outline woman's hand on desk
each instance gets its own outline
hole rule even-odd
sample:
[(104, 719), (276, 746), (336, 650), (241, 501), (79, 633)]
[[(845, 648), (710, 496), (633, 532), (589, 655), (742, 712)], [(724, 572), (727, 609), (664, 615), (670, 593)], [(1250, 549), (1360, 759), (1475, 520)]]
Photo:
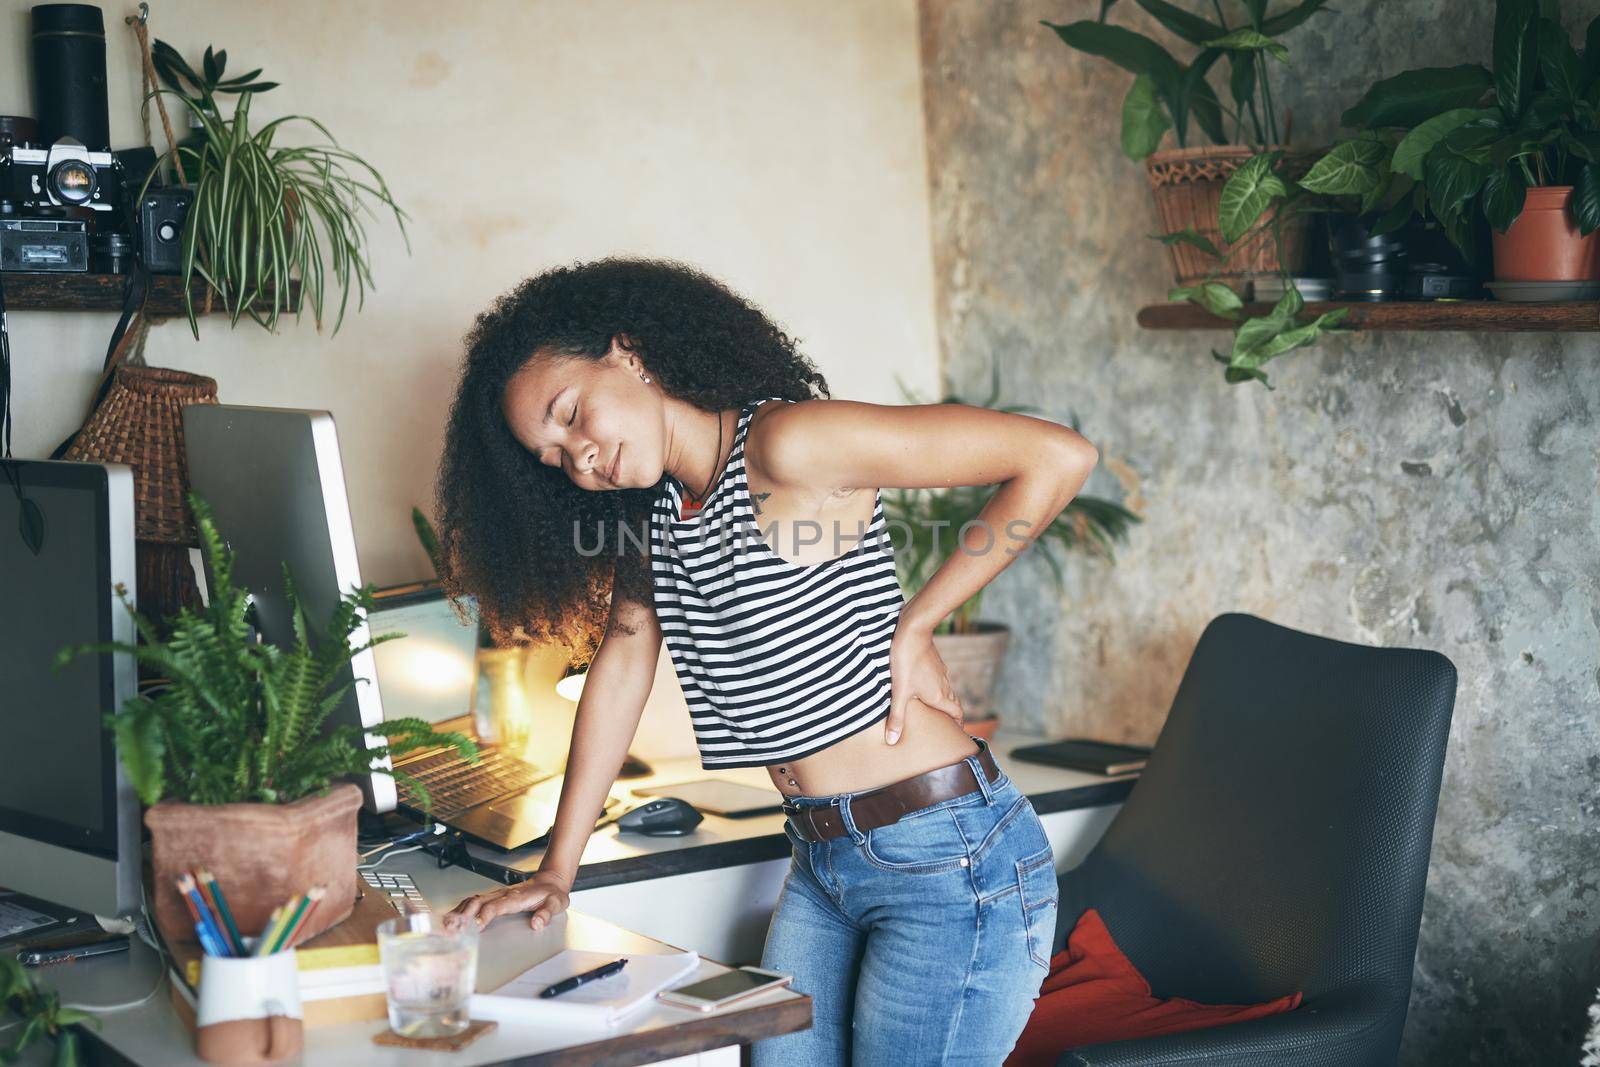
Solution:
[(533, 930), (540, 930), (568, 907), (570, 884), (555, 874), (541, 871), (534, 874), (527, 880), (512, 886), (505, 886), (465, 898), (443, 917), (445, 925), (450, 928), (470, 921), (480, 928), (498, 916), (531, 910), (530, 925)]

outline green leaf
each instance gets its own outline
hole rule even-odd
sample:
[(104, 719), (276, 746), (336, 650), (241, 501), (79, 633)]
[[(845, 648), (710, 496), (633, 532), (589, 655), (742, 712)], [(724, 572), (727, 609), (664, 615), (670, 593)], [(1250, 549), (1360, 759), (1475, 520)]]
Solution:
[(1170, 246), (1181, 243), (1190, 245), (1212, 256), (1220, 259), (1222, 254), (1212, 241), (1197, 231), (1191, 224), (1183, 230), (1174, 233), (1151, 235), (1153, 239), (1160, 241), (1163, 245)]
[(1191, 112), (1196, 122), (1213, 143), (1226, 143), (1227, 139), (1223, 125), (1221, 108), (1214, 91), (1205, 79), (1205, 72), (1223, 52), (1209, 50), (1201, 55), (1185, 74), (1180, 90), (1187, 101)]
[(1288, 63), (1288, 49), (1280, 43), (1255, 30), (1247, 28), (1239, 28), (1219, 37), (1202, 42), (1206, 47), (1217, 48), (1230, 51), (1265, 51), (1281, 62)]
[(1100, 0), (1100, 7), (1098, 21), (1103, 23), (1109, 11), (1119, 0)]
[(1135, 78), (1124, 100), (1122, 115), (1121, 143), (1124, 153), (1132, 160), (1143, 160), (1157, 149), (1166, 130), (1170, 128), (1171, 122), (1158, 95), (1156, 84), (1150, 76), (1141, 74)]
[(1426, 157), (1441, 140), (1458, 128), (1475, 119), (1491, 117), (1493, 112), (1483, 109), (1455, 108), (1436, 115), (1412, 129), (1396, 146), (1391, 166), (1394, 170), (1419, 180), (1423, 179), (1423, 164)]
[(1569, 36), (1559, 23), (1546, 18), (1540, 18), (1537, 27), (1537, 49), (1539, 68), (1543, 75), (1546, 88), (1564, 100), (1570, 101), (1578, 97), (1580, 90), (1580, 61)]
[(1178, 61), (1153, 40), (1123, 28), (1091, 21), (1082, 21), (1061, 25), (1041, 20), (1042, 24), (1052, 29), (1064, 43), (1077, 50), (1106, 59), (1136, 75), (1148, 74), (1162, 87), (1177, 86), (1182, 69)]
[(1282, 152), (1274, 151), (1253, 156), (1231, 174), (1221, 191), (1219, 205), (1219, 220), (1222, 236), (1230, 243), (1237, 241), (1261, 216), (1273, 200), (1286, 196), (1288, 191), (1283, 180), (1271, 170)]
[(1493, 169), (1484, 182), (1482, 195), (1484, 212), (1492, 228), (1503, 234), (1521, 213), (1524, 205), (1526, 190), (1526, 180), (1519, 166), (1510, 166)]
[(1266, 10), (1268, 6), (1268, 0), (1244, 0), (1245, 7), (1249, 14), (1252, 26), (1257, 29), (1261, 29), (1264, 24)]
[(136, 697), (129, 700), (123, 711), (113, 716), (111, 722), (118, 752), (130, 782), (143, 804), (152, 806), (161, 799), (164, 789), (163, 762), (165, 743), (157, 713), (157, 704)]
[(1188, 300), (1203, 308), (1212, 314), (1222, 318), (1233, 319), (1243, 306), (1243, 301), (1230, 287), (1218, 282), (1207, 282), (1196, 286), (1172, 288), (1167, 295), (1169, 300)]
[(1231, 68), (1230, 91), (1235, 103), (1235, 108), (1242, 115), (1244, 108), (1252, 102), (1255, 92), (1257, 80), (1257, 66), (1251, 53), (1231, 53), (1229, 57)]
[[(1376, 236), (1392, 232), (1402, 226), (1416, 213), (1410, 196), (1402, 196), (1368, 228), (1369, 235)], [(1422, 186), (1418, 185), (1416, 189), (1421, 190)]]
[(1585, 36), (1585, 47), (1580, 64), (1579, 83), (1579, 91), (1585, 93), (1600, 80), (1600, 14), (1589, 22)]
[(1367, 139), (1355, 139), (1342, 142), (1317, 161), (1299, 183), (1302, 187), (1311, 191), (1328, 195), (1365, 195), (1384, 187), (1387, 177), (1382, 168), (1388, 154), (1387, 146), (1380, 142)]
[(1428, 157), (1425, 167), (1425, 183), (1428, 189), (1428, 197), (1435, 214), (1442, 220), (1460, 215), (1465, 202), (1478, 193), (1492, 171), (1489, 163), (1476, 160), (1453, 146), (1447, 137)]
[(206, 78), (206, 84), (213, 85), (219, 80), (220, 74), (219, 68), (214, 55), (212, 47), (208, 45), (203, 55), (203, 67)]
[(1589, 162), (1579, 172), (1572, 196), (1572, 210), (1582, 235), (1587, 236), (1600, 227), (1600, 164)]
[(1237, 329), (1229, 363), (1241, 365), (1247, 365), (1250, 354), (1293, 325), (1295, 317), (1304, 306), (1303, 296), (1292, 285), (1274, 306), (1270, 313), (1246, 321)]
[(1535, 75), (1538, 69), (1537, 5), (1535, 0), (1497, 0), (1493, 42), (1494, 80), (1497, 101), (1508, 120), (1513, 121), (1521, 116), (1532, 94)]
[(1350, 128), (1413, 127), (1444, 110), (1478, 106), (1495, 82), (1490, 72), (1478, 64), (1466, 64), (1455, 67), (1419, 69), (1405, 72), (1375, 83), (1356, 105), (1344, 112), (1340, 124)]
[(1325, 7), (1328, 0), (1306, 0), (1297, 6), (1263, 21), (1261, 27), (1261, 32), (1268, 36), (1276, 37), (1298, 26)]
[(1200, 44), (1225, 32), (1222, 27), (1162, 0), (1136, 0), (1140, 7), (1155, 18), (1168, 30), (1190, 43)]

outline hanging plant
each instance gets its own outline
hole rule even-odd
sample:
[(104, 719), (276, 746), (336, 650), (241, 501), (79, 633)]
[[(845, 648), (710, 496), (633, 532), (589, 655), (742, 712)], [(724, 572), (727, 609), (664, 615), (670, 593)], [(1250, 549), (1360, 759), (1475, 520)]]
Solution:
[[(275, 88), (278, 83), (257, 81), (258, 70), (227, 79), (225, 50), (206, 49), (201, 73), (193, 70), (173, 48), (158, 40), (152, 47), (152, 61), (169, 88), (154, 91), (180, 100), (194, 120), (194, 135), (162, 156), (162, 163), (175, 157), (193, 194), (182, 237), (186, 313), (195, 337), (199, 335), (191, 281), (197, 276), (205, 282), (207, 302), (220, 300), (233, 326), (245, 315), (271, 331), (282, 313), (292, 311), (298, 318), (308, 297), (318, 330), (323, 325), (330, 276), (339, 298), (333, 333), (342, 325), (353, 286), (359, 311), (372, 280), (364, 215), (376, 217), (373, 206), (392, 215), (410, 252), (405, 217), (380, 173), (362, 157), (340, 145), (323, 123), (309, 116), (289, 114), (252, 129), (249, 116), (254, 95)], [(278, 144), (280, 136), (297, 127), (312, 133), (312, 144)], [(218, 99), (223, 93), (238, 97), (232, 115), (224, 115)]]

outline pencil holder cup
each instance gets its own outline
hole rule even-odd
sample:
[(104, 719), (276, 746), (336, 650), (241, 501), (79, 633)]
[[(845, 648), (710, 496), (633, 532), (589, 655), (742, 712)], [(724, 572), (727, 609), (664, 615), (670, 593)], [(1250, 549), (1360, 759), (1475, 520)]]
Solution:
[(263, 956), (229, 957), (203, 956), (201, 962), (197, 1010), (196, 1052), (200, 1059), (213, 1064), (240, 1065), (272, 1063), (301, 1053), (303, 1046), (303, 1019), (295, 951), (287, 950)]

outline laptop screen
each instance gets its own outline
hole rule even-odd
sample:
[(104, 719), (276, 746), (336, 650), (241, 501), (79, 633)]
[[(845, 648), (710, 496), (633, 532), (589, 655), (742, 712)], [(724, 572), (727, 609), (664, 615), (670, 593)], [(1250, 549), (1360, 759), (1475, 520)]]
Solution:
[(387, 641), (373, 649), (385, 719), (418, 718), (434, 723), (468, 714), (474, 678), (476, 628), (459, 620), (446, 599), (436, 590), (390, 598), (388, 604), (380, 591), (378, 606), (367, 615), (372, 637), (395, 632), (406, 634), (403, 638)]

